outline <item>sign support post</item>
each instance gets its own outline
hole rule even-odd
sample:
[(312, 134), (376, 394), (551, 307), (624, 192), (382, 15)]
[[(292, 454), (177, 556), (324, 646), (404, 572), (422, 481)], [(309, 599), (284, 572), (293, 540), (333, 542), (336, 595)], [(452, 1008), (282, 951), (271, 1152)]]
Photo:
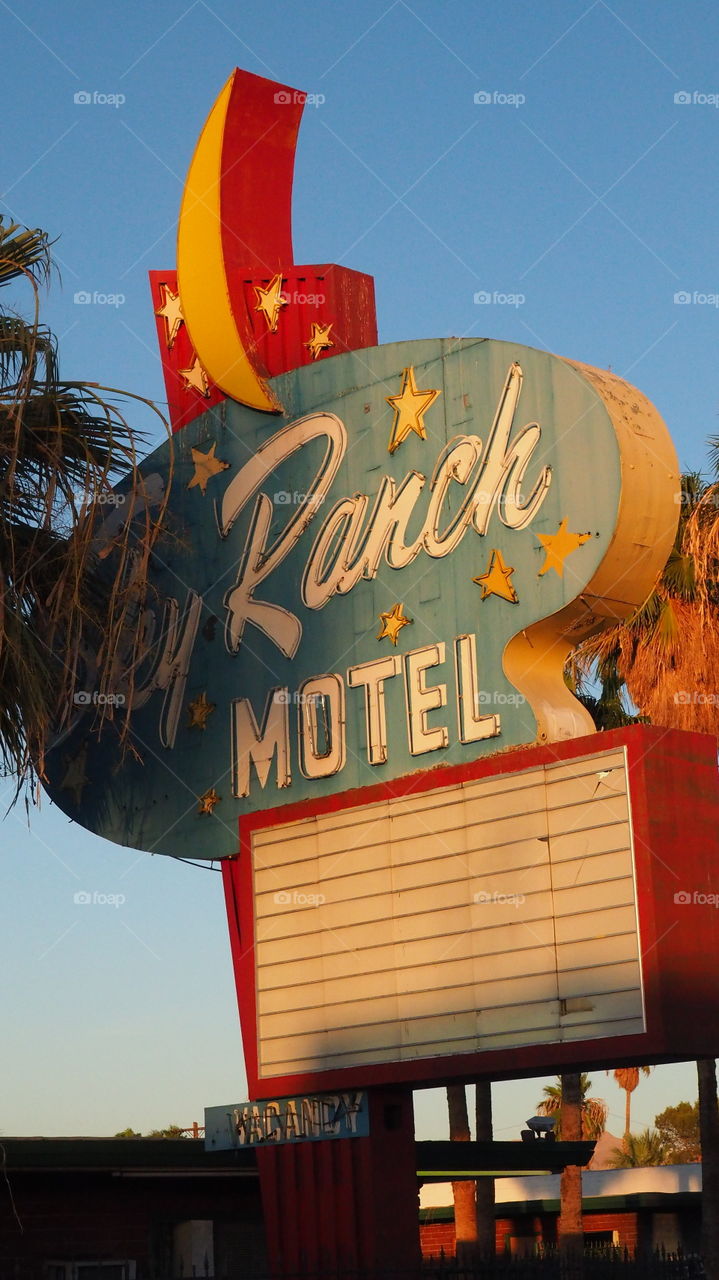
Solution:
[(412, 1096), (410, 1087), (373, 1087), (369, 1091), (370, 1136), (329, 1141), (260, 1145), (257, 1150), (270, 1270), (273, 1279), (288, 1276), (314, 1276), (343, 1268), (354, 1276), (375, 1279), (419, 1266), (418, 1190)]

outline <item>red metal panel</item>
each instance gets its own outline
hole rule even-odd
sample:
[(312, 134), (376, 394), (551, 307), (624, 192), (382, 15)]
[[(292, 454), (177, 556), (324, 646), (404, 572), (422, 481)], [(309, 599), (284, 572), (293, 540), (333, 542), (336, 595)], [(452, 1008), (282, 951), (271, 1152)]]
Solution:
[(254, 273), (274, 275), (282, 263), (292, 261), (291, 202), (296, 142), (306, 95), (302, 92), (237, 68), (234, 75), (225, 121), (222, 149), (220, 194), (222, 223), (221, 236), (231, 302), (235, 305), (239, 282), (233, 286), (235, 269)]
[[(484, 1076), (495, 1079), (531, 1075), (566, 1067), (593, 1069), (627, 1063), (674, 1061), (719, 1054), (719, 981), (715, 959), (719, 953), (719, 909), (700, 898), (719, 892), (717, 833), (719, 826), (719, 787), (715, 740), (706, 735), (641, 725), (548, 746), (524, 748), (465, 766), (437, 768), (353, 792), (258, 813), (242, 821), (239, 857), (222, 864), (229, 900), (241, 903), (243, 944), (232, 946), (251, 1097), (258, 1098), (308, 1091), (407, 1082), (426, 1084)], [(638, 909), (644, 978), (647, 1028), (642, 1034), (525, 1047), (262, 1079), (258, 1079), (250, 841), (254, 829), (319, 813), (370, 803), (390, 796), (407, 795), (471, 779), (523, 771), (552, 762), (599, 754), (626, 745), (634, 835)], [(674, 895), (683, 893), (699, 899), (686, 904)]]
[(312, 324), (331, 325), (329, 336), (332, 346), (319, 352), (316, 359), (320, 360), (349, 351), (377, 345), (377, 330), (373, 277), (333, 264), (309, 266), (285, 266), (282, 270), (282, 294), (288, 303), (280, 309), (276, 332), (270, 332), (264, 315), (257, 311), (256, 287), (268, 288), (270, 276), (244, 277), (242, 305), (248, 318), (250, 336), (259, 361), (271, 376), (311, 363), (314, 358), (307, 344), (312, 334)]
[(272, 1211), (266, 1221), (270, 1267), (273, 1277), (333, 1274), (340, 1268), (373, 1278), (399, 1271), (408, 1272), (419, 1264), (418, 1187), (415, 1168), (415, 1146), (411, 1091), (402, 1089), (378, 1089), (370, 1092), (370, 1137), (345, 1139), (323, 1143), (310, 1142), (258, 1148), (257, 1155), (264, 1205)]
[[(281, 308), (276, 331), (271, 333), (264, 316), (256, 310), (257, 298), (256, 287), (268, 287), (271, 277), (264, 273), (251, 276), (237, 268), (234, 274), (238, 285), (235, 301), (236, 313), (247, 339), (247, 347), (266, 376), (274, 376), (314, 361), (307, 344), (312, 334), (312, 324), (332, 325), (329, 336), (332, 346), (318, 352), (317, 361), (350, 351), (377, 345), (374, 283), (371, 276), (332, 264), (316, 266), (289, 266), (282, 269), (283, 279), (282, 292), (289, 302)], [(155, 316), (172, 430), (177, 431), (224, 398), (224, 393), (209, 381), (206, 395), (189, 385), (180, 371), (191, 369), (196, 358), (185, 324), (181, 323), (172, 345), (168, 347), (168, 330), (164, 317)], [(176, 271), (149, 271), (154, 313), (162, 307), (168, 288), (175, 296), (178, 292)]]
[[(209, 381), (206, 395), (189, 385), (181, 375), (181, 370), (191, 369), (197, 358), (185, 324), (181, 323), (174, 340), (172, 347), (168, 347), (168, 333), (165, 318), (156, 315), (157, 334), (160, 351), (168, 405), (168, 414), (173, 431), (177, 431), (212, 406), (224, 399), (224, 393)], [(163, 306), (167, 288), (176, 296), (178, 291), (176, 270), (154, 270), (149, 272), (153, 309), (155, 313)]]

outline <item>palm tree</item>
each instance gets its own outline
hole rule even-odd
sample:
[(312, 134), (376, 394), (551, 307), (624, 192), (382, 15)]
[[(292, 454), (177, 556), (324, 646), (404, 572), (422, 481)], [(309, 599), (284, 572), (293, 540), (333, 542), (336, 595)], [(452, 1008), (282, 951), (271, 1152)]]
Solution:
[[(459, 1264), (470, 1264), (476, 1256), (477, 1245), (476, 1185), (474, 1180), (465, 1179), (452, 1182), (455, 1227), (456, 1257)], [(450, 1141), (469, 1141), (471, 1137), (468, 1114), (466, 1091), (464, 1084), (452, 1084), (447, 1086)]]
[(626, 1132), (624, 1138), (622, 1147), (614, 1149), (613, 1156), (609, 1163), (610, 1168), (625, 1168), (646, 1167), (662, 1165), (667, 1163), (668, 1149), (661, 1136), (655, 1129), (647, 1128), (637, 1135)]
[(613, 1075), (616, 1082), (620, 1088), (625, 1091), (625, 1123), (624, 1132), (625, 1136), (630, 1134), (631, 1125), (630, 1121), (631, 1095), (638, 1085), (641, 1072), (645, 1077), (650, 1075), (651, 1067), (645, 1065), (641, 1067), (618, 1068), (614, 1070)]
[[(605, 718), (616, 707), (623, 685), (642, 718), (664, 726), (719, 734), (719, 708), (714, 697), (693, 696), (713, 691), (713, 673), (719, 665), (719, 520), (717, 516), (719, 485), (705, 485), (695, 472), (682, 477), (680, 515), (675, 541), (665, 566), (645, 603), (625, 620), (582, 643), (570, 660), (572, 676), (598, 728), (606, 727)], [(583, 691), (590, 675), (597, 677), (603, 689), (598, 699)], [(637, 718), (628, 712), (617, 723), (630, 723)], [(719, 437), (711, 444), (719, 461)]]
[[(55, 337), (39, 320), (39, 294), (53, 270), (47, 233), (0, 220), (0, 284), (25, 283), (34, 295), (31, 320), (0, 309), (0, 771), (17, 777), (18, 791), (35, 770), (42, 777), (44, 751), (50, 735), (71, 723), (74, 691), (89, 652), (100, 653), (93, 675), (98, 692), (109, 692), (120, 651), (135, 657), (132, 619), (142, 595), (148, 560), (163, 511), (151, 516), (136, 463), (135, 436), (113, 400), (119, 394), (95, 384), (60, 380)], [(125, 472), (131, 477), (126, 519), (117, 521), (109, 545), (99, 543), (105, 508), (95, 502)], [(99, 698), (97, 728), (112, 715), (112, 705)], [(118, 730), (121, 737), (127, 732), (125, 715)]]
[[(645, 603), (623, 622), (582, 644), (572, 660), (572, 675), (581, 686), (582, 677), (594, 673), (602, 682), (623, 683), (639, 712), (655, 724), (719, 735), (719, 706), (713, 695), (719, 655), (719, 483), (705, 484), (697, 473), (682, 476), (680, 516), (675, 541), (667, 562)], [(708, 1275), (719, 1275), (719, 1113), (715, 1060), (708, 1058), (697, 1061), (700, 1118), (703, 1159), (702, 1240), (705, 1267)], [(709, 439), (710, 454), (715, 474), (719, 471), (719, 436)]]
[[(597, 1140), (605, 1130), (608, 1111), (606, 1103), (601, 1099), (588, 1096), (592, 1086), (588, 1073), (581, 1073), (579, 1080), (581, 1130), (576, 1139)], [(536, 1108), (539, 1114), (556, 1117), (554, 1133), (559, 1140), (569, 1140), (565, 1132), (562, 1105), (564, 1098), (564, 1076), (557, 1076), (555, 1084), (545, 1085), (543, 1089), (544, 1096)]]
[[(476, 1189), (477, 1247), (481, 1255), (488, 1258), (495, 1253), (496, 1245), (495, 1200), (495, 1179), (486, 1175), (477, 1180)], [(491, 1141), (493, 1136), (491, 1084), (490, 1080), (477, 1080), (475, 1086), (475, 1131), (477, 1141)]]
[[(558, 1222), (559, 1249), (564, 1264), (575, 1277), (582, 1275), (583, 1267), (582, 1173), (580, 1167), (567, 1165), (562, 1171), (560, 1179), (560, 1212)], [(557, 1126), (566, 1141), (580, 1141), (583, 1135), (583, 1114), (590, 1081), (586, 1073), (563, 1073), (558, 1079), (558, 1086), (545, 1086), (546, 1108), (555, 1101), (556, 1093), (548, 1091), (557, 1090), (559, 1103), (558, 1122)]]
[[(608, 1110), (604, 1100), (588, 1097), (592, 1081), (587, 1073), (566, 1073), (557, 1077), (555, 1084), (544, 1085), (544, 1096), (537, 1106), (538, 1113), (556, 1118), (554, 1133), (559, 1140), (578, 1141), (584, 1139), (597, 1139), (605, 1129)], [(558, 1228), (560, 1250), (565, 1260), (578, 1272), (581, 1267), (583, 1248), (582, 1204), (582, 1179), (581, 1168), (577, 1166), (566, 1166), (560, 1178), (560, 1212)]]

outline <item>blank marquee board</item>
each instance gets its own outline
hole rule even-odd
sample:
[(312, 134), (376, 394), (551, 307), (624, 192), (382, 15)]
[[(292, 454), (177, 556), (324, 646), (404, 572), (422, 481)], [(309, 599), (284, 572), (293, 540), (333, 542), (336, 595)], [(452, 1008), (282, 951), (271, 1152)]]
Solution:
[[(694, 859), (688, 821), (681, 848), (668, 832), (676, 820), (669, 789), (647, 828), (652, 787), (662, 793), (661, 775), (680, 767), (662, 736), (640, 725), (639, 732), (604, 734), (577, 743), (517, 752), (474, 769), (434, 770), (391, 788), (375, 788), (320, 806), (290, 806), (242, 822), (242, 856), (225, 872), (229, 889), (243, 905), (233, 938), (245, 1040), (250, 1040), (256, 1096), (283, 1081), (312, 1078), (328, 1083), (351, 1071), (353, 1081), (431, 1078), (439, 1060), (445, 1073), (465, 1061), (494, 1063), (555, 1062), (591, 1040), (593, 1059), (605, 1044), (610, 1057), (624, 1046), (656, 1040), (662, 973), (671, 936), (688, 924), (715, 947), (716, 909), (690, 910), (680, 896), (706, 884)], [(671, 918), (660, 938), (656, 902)]]

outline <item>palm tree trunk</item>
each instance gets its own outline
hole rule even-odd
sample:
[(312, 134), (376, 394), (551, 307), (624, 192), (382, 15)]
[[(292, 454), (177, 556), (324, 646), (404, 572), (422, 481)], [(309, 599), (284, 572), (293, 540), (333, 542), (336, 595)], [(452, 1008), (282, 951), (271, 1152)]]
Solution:
[[(467, 1265), (476, 1259), (477, 1245), (476, 1184), (472, 1179), (452, 1182), (454, 1208), (456, 1249), (456, 1256), (460, 1265)], [(469, 1123), (465, 1085), (447, 1085), (450, 1141), (469, 1141), (471, 1137)]]
[(627, 1089), (625, 1092), (626, 1101), (625, 1102), (625, 1130), (624, 1128), (625, 1138), (630, 1132), (630, 1119), (631, 1097), (631, 1091)]
[[(496, 1247), (495, 1210), (495, 1183), (493, 1178), (483, 1177), (476, 1181), (477, 1248), (480, 1254), (486, 1257), (494, 1255)], [(487, 1080), (477, 1080), (476, 1085), (476, 1141), (492, 1141), (492, 1109), (491, 1082)]]
[(716, 1064), (713, 1058), (697, 1060), (700, 1130), (702, 1158), (702, 1251), (706, 1276), (713, 1278), (719, 1276), (719, 1108), (717, 1098)]
[[(560, 1187), (560, 1213), (558, 1227), (560, 1253), (565, 1274), (581, 1276), (583, 1253), (582, 1196), (582, 1179), (580, 1166), (567, 1166), (561, 1176)], [(562, 1074), (561, 1081), (562, 1096), (561, 1119), (562, 1140), (567, 1141), (580, 1141), (582, 1136), (581, 1101), (581, 1085), (579, 1073)]]

